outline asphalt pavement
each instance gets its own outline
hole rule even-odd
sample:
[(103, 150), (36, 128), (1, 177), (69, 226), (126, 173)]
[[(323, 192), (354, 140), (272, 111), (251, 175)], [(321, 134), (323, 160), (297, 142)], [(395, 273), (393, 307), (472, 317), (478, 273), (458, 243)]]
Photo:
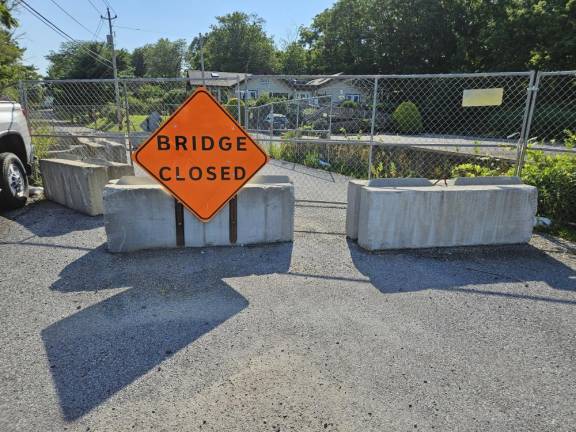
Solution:
[(130, 430), (193, 431), (573, 431), (576, 420), (576, 254), (574, 245), (536, 235), (529, 245), (390, 252), (370, 255), (342, 235), (345, 204), (297, 201), (295, 243), (247, 247), (148, 251), (122, 255), (108, 254), (102, 218), (84, 216), (53, 203), (41, 201), (0, 217), (0, 377), (0, 431), (125, 431)]

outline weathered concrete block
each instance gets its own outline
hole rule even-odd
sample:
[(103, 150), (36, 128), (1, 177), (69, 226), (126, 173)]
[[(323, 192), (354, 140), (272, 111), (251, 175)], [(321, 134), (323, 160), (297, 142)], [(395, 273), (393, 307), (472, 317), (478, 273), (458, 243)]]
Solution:
[[(289, 241), (293, 241), (294, 211), (294, 188), (286, 176), (257, 176), (240, 190), (237, 201), (237, 245)], [(207, 223), (203, 223), (190, 213), (186, 211), (184, 221), (186, 246), (230, 245), (229, 236), (229, 206), (227, 205), (211, 220)], [(276, 181), (284, 181), (284, 183), (276, 183)]]
[(83, 147), (78, 145), (74, 145), (64, 149), (64, 148), (57, 150), (49, 150), (46, 154), (46, 158), (51, 159), (60, 159), (77, 160), (81, 160), (84, 155), (83, 151)]
[(478, 185), (516, 185), (523, 184), (521, 179), (516, 176), (490, 176), (486, 177), (457, 177), (452, 180), (451, 184), (455, 186)]
[(159, 184), (141, 183), (134, 181), (123, 184), (118, 181), (113, 181), (104, 188), (103, 198), (104, 204), (104, 219), (108, 250), (112, 252), (125, 252), (153, 248), (167, 248), (176, 247), (175, 201)]
[(432, 186), (430, 180), (422, 178), (388, 178), (384, 179), (360, 180), (350, 180), (348, 184), (347, 199), (346, 230), (347, 237), (351, 239), (358, 239), (358, 222), (360, 207), (360, 189), (368, 185), (376, 187), (403, 187), (410, 186), (415, 187)]
[(46, 198), (88, 215), (98, 215), (103, 213), (102, 195), (104, 187), (109, 180), (134, 173), (133, 167), (129, 165), (105, 161), (106, 160), (95, 159), (88, 161), (82, 161), (63, 159), (42, 159), (39, 164), (44, 186)]
[[(109, 250), (113, 252), (125, 252), (143, 249), (165, 247), (176, 247), (176, 235), (174, 199), (157, 184), (147, 178), (125, 177), (107, 185), (104, 192), (105, 221)], [(237, 245), (289, 241), (293, 240), (294, 212), (294, 189), (292, 183), (275, 183), (277, 180), (289, 180), (283, 176), (262, 176), (254, 179), (239, 191), (237, 199)], [(188, 211), (184, 210), (184, 238), (186, 247), (221, 246), (230, 246), (229, 205), (225, 205), (207, 224), (201, 221)], [(157, 233), (150, 233), (157, 228)]]
[(537, 204), (537, 190), (533, 186), (506, 184), (500, 185), (447, 186), (391, 188), (363, 187), (360, 192), (360, 206), (358, 232), (358, 244), (365, 249), (371, 250), (476, 245), (525, 243), (530, 240)]
[(127, 163), (127, 150), (125, 145), (108, 139), (100, 139), (100, 143), (105, 146), (106, 150), (107, 160), (120, 163)]
[(78, 143), (82, 145), (83, 157), (101, 159), (114, 162), (123, 163), (127, 162), (126, 148), (123, 144), (103, 138), (95, 138), (77, 137)]
[(125, 176), (134, 176), (134, 170), (133, 166), (127, 164), (100, 159), (86, 159), (84, 162), (102, 166), (106, 167), (109, 180), (119, 179)]
[(41, 159), (40, 167), (46, 198), (73, 209), (92, 216), (102, 214), (103, 210), (102, 199), (102, 191), (108, 180), (107, 167), (78, 161), (59, 159)]

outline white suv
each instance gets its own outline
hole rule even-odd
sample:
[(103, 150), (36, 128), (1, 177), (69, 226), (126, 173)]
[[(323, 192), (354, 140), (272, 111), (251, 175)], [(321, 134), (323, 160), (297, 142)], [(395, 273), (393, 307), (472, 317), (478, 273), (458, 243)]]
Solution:
[(26, 118), (20, 104), (0, 99), (0, 208), (12, 209), (24, 206), (28, 197), (28, 176), (32, 175), (33, 165), (33, 148)]

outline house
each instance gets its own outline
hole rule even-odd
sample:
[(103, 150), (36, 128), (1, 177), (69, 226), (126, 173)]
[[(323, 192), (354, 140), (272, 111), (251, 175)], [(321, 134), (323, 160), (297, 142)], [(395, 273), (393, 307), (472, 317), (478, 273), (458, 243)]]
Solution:
[[(205, 71), (205, 76), (208, 86), (217, 92), (220, 97), (223, 91), (232, 92), (237, 95), (239, 86), (239, 96), (243, 99), (256, 99), (262, 95), (290, 99), (305, 99), (320, 96), (330, 96), (333, 104), (338, 104), (346, 100), (351, 100), (361, 104), (369, 102), (371, 91), (368, 85), (364, 89), (358, 83), (363, 81), (337, 78), (341, 73), (329, 77), (315, 78), (311, 80), (288, 78), (281, 75), (275, 76), (266, 75), (262, 76), (242, 73)], [(201, 71), (190, 69), (187, 73), (189, 85), (193, 86), (202, 85)]]
[(204, 85), (204, 81), (214, 96), (220, 101), (228, 99), (231, 92), (235, 94), (238, 82), (243, 83), (248, 75), (244, 73), (208, 71), (204, 71), (204, 78), (201, 70), (187, 70), (187, 77), (188, 78), (187, 85), (188, 89), (195, 87)]

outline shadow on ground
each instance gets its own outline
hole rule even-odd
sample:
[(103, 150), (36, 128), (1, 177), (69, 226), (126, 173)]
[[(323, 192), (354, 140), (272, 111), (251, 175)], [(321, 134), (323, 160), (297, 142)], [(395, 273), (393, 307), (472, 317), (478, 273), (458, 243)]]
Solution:
[(82, 231), (91, 230), (103, 226), (103, 216), (87, 216), (53, 202), (46, 200), (31, 203), (20, 209), (6, 212), (0, 215), (16, 222), (31, 232), (34, 236), (41, 237), (54, 237), (64, 235), (74, 231)]
[(246, 299), (224, 282), (225, 278), (256, 274), (283, 273), (288, 272), (292, 250), (291, 243), (250, 248), (215, 248), (203, 250), (160, 250), (122, 255), (113, 255), (106, 252), (104, 245), (65, 267), (51, 289), (65, 292), (97, 290), (126, 287), (126, 290), (60, 321), (43, 330), (42, 336), (64, 418), (69, 421), (79, 418), (186, 346), (243, 310), (249, 305)]
[(515, 283), (526, 288), (533, 282), (543, 282), (554, 289), (576, 292), (576, 271), (531, 245), (510, 245), (491, 247), (487, 246), (417, 250), (399, 250), (376, 253), (367, 252), (358, 246), (356, 242), (348, 240), (348, 245), (353, 263), (360, 272), (381, 292), (385, 294), (433, 289), (464, 292), (472, 294), (489, 295), (576, 305), (576, 301), (532, 294), (528, 292), (504, 292), (478, 289), (477, 285), (492, 285), (502, 283)]

